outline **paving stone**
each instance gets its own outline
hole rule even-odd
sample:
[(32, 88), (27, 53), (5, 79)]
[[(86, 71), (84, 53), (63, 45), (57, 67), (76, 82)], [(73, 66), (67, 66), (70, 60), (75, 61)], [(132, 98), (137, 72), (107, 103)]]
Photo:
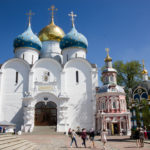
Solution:
[[(82, 145), (82, 141), (80, 137), (77, 137), (77, 143), (79, 147), (77, 148), (76, 149), (74, 142), (71, 149), (70, 146), (71, 139), (68, 136), (64, 135), (22, 135), (22, 138), (26, 139), (32, 142), (36, 143), (37, 147), (35, 150), (89, 150), (87, 149), (94, 150), (103, 150), (103, 145), (101, 141), (99, 136), (95, 137), (95, 144), (96, 148), (91, 148), (92, 146), (92, 144), (88, 139), (87, 144), (87, 148), (84, 148)], [(106, 145), (105, 150), (137, 150), (137, 148), (135, 144), (135, 140), (128, 139), (130, 138), (126, 136), (110, 136), (109, 138), (108, 136), (108, 141)], [(150, 144), (145, 144), (145, 147), (141, 149), (143, 150), (150, 150)]]

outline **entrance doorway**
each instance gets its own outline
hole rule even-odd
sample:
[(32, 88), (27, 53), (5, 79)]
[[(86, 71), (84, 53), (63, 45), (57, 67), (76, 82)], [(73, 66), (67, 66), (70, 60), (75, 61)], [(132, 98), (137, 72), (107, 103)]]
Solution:
[(35, 107), (35, 125), (40, 126), (56, 126), (57, 124), (57, 105), (53, 102), (48, 102), (45, 104), (44, 102), (40, 102), (36, 104)]
[(114, 130), (114, 134), (119, 134), (119, 123), (113, 123)]

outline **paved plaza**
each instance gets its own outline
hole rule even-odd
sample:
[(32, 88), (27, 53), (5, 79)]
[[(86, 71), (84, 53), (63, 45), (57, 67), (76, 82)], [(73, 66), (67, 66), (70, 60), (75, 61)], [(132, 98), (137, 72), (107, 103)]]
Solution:
[[(95, 144), (96, 148), (91, 148), (92, 144), (88, 139), (87, 144), (87, 148), (85, 149), (82, 145), (82, 141), (80, 137), (77, 137), (77, 140), (78, 148), (76, 148), (74, 142), (71, 149), (70, 144), (70, 139), (68, 136), (64, 135), (22, 135), (21, 137), (32, 142), (33, 142), (38, 145), (38, 148), (35, 150), (73, 150), (78, 149), (85, 150), (89, 149), (96, 150), (102, 150), (103, 148), (102, 144), (100, 140), (100, 136), (95, 137)], [(130, 140), (129, 137), (125, 136), (109, 136), (108, 138), (108, 142), (106, 148), (106, 150), (150, 150), (150, 141), (146, 141), (144, 148), (137, 148), (135, 142), (135, 140)]]

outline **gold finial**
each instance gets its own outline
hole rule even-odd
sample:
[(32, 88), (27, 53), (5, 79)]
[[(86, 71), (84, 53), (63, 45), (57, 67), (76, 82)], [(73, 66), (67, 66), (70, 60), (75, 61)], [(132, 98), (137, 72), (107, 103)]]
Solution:
[(144, 60), (142, 60), (143, 68), (142, 74), (148, 74), (147, 70), (145, 68)]
[(29, 11), (30, 12), (25, 14), (29, 16), (29, 26), (31, 23), (31, 19), (32, 15), (33, 15), (35, 14), (31, 12), (33, 11), (29, 10)]
[(77, 17), (77, 15), (73, 13), (73, 11), (69, 14), (67, 15), (71, 16), (72, 23), (72, 27), (76, 26), (74, 24), (74, 17)]
[(142, 60), (143, 68), (144, 71), (145, 67), (144, 60)]
[(105, 49), (107, 53), (107, 57), (106, 55), (105, 61), (112, 61), (112, 59), (109, 55), (109, 48), (105, 48)]
[(51, 10), (51, 24), (54, 24), (54, 11), (57, 11), (58, 9), (54, 7), (56, 6), (53, 5), (49, 8), (48, 9), (50, 12)]

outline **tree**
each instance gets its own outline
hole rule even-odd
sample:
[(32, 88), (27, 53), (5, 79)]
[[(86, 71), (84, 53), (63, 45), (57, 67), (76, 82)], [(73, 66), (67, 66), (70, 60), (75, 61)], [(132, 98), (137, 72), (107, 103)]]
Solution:
[(150, 118), (149, 120), (150, 116), (150, 108), (148, 104), (148, 100), (143, 99), (140, 103), (141, 108), (142, 112), (142, 116), (144, 125), (148, 128), (150, 129)]
[(127, 89), (132, 88), (142, 80), (142, 76), (141, 71), (142, 73), (141, 63), (140, 65), (139, 61), (133, 61), (124, 63), (121, 61), (117, 61), (113, 63), (113, 67), (117, 70), (117, 80), (118, 84), (125, 87), (125, 89)]

